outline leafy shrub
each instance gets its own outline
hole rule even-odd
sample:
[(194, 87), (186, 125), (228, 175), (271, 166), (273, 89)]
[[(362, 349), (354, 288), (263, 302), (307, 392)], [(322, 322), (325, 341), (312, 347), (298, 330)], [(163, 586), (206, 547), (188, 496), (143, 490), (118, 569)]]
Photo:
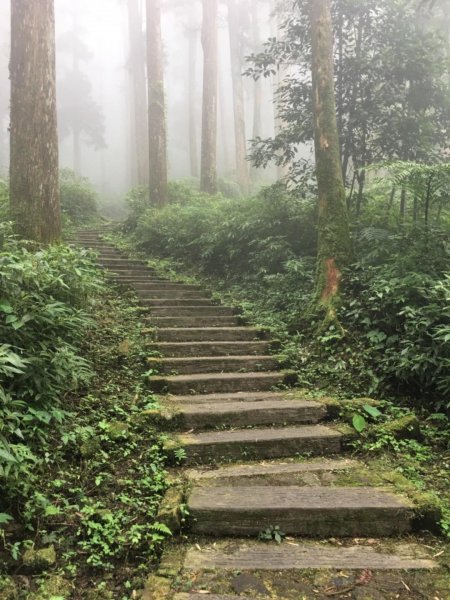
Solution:
[(362, 239), (358, 248), (361, 258), (347, 273), (348, 288), (347, 300), (342, 310), (342, 318), (345, 325), (362, 338), (369, 349), (379, 380), (379, 391), (399, 394), (433, 402), (434, 408), (439, 409), (444, 406), (450, 392), (450, 273), (446, 272), (450, 251), (450, 241), (447, 235), (441, 231), (415, 231), (387, 235), (377, 241), (371, 236)]
[(5, 221), (7, 217), (8, 209), (9, 195), (9, 191), (8, 186), (6, 181), (0, 179), (0, 222)]
[(90, 366), (79, 354), (77, 346), (90, 322), (85, 306), (88, 296), (98, 285), (95, 268), (87, 252), (58, 245), (33, 251), (13, 237), (6, 223), (0, 226), (3, 244), (0, 250), (0, 461), (0, 480), (6, 480), (6, 491), (11, 493), (15, 485), (23, 489), (30, 483), (29, 467), (37, 463), (45, 450), (45, 443), (51, 433), (65, 417), (69, 408), (64, 399), (66, 394), (89, 381), (91, 374)]
[(69, 169), (62, 169), (60, 172), (60, 185), (61, 203), (62, 211), (72, 225), (81, 225), (86, 224), (94, 220), (98, 216), (97, 203), (97, 194), (90, 184), (88, 179), (83, 177), (78, 176), (75, 172)]

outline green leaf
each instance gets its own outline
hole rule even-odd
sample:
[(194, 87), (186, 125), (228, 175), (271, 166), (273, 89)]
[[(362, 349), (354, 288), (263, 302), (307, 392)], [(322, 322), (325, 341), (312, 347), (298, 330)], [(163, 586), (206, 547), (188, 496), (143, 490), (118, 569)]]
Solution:
[(2, 300), (4, 301), (0, 301), (0, 311), (6, 314), (10, 314), (13, 313), (14, 309), (13, 308), (9, 303), (9, 302)]
[(354, 414), (353, 417), (352, 422), (353, 426), (358, 433), (360, 433), (366, 428), (367, 424), (366, 420), (363, 416), (359, 414)]
[(3, 524), (5, 524), (14, 520), (12, 516), (8, 514), (4, 513), (0, 513), (0, 525)]
[(366, 404), (362, 407), (367, 414), (376, 419), (382, 416), (382, 414), (376, 407)]

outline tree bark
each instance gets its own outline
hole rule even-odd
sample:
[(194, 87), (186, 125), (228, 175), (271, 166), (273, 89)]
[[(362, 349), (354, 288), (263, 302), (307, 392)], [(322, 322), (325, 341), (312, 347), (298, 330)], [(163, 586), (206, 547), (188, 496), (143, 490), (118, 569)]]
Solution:
[(342, 268), (349, 263), (351, 256), (351, 244), (343, 178), (339, 148), (339, 140), (337, 127), (332, 52), (332, 34), (330, 0), (312, 0), (310, 17), (311, 23), (312, 57), (313, 100), (316, 170), (319, 198), (318, 255), (315, 304), (317, 309), (325, 311), (325, 322), (336, 322), (336, 308), (339, 298)]
[(218, 33), (217, 29), (218, 9), (218, 0), (203, 0), (203, 14), (202, 41), (204, 58), (203, 79), (202, 137), (201, 160), (201, 177), (200, 186), (202, 191), (211, 194), (217, 194), (217, 102), (218, 58)]
[(53, 0), (12, 0), (11, 5), (11, 51), (10, 68), (11, 90), (11, 114), (10, 205), (17, 232), (21, 237), (45, 243), (52, 243), (61, 237), (61, 214), (60, 210), (55, 72), (55, 28)]
[[(253, 84), (253, 125), (252, 138), (255, 139), (260, 138), (262, 134), (262, 94), (263, 90), (262, 85), (262, 79), (260, 76)], [(253, 50), (255, 53), (260, 51), (261, 40), (260, 39), (259, 20), (258, 7), (257, 2), (252, 2), (252, 30)], [(251, 170), (251, 178), (254, 183), (257, 179), (258, 169), (252, 165)]]
[(145, 60), (145, 41), (142, 23), (142, 14), (140, 9), (139, 0), (127, 0), (128, 14), (129, 48), (129, 66), (132, 94), (132, 122), (134, 133), (137, 184), (141, 186), (148, 186), (149, 174), (149, 155), (147, 99)]
[(249, 172), (247, 160), (247, 149), (244, 96), (244, 88), (242, 74), (243, 46), (243, 39), (238, 6), (236, 0), (228, 0), (228, 13), (230, 46), (231, 68), (233, 92), (235, 143), (236, 169), (237, 181), (243, 194), (247, 194), (249, 189)]
[(150, 202), (157, 206), (163, 206), (167, 203), (168, 195), (167, 172), (167, 146), (165, 112), (164, 75), (161, 24), (161, 9), (160, 0), (147, 0), (147, 58), (148, 80), (148, 111), (149, 133), (149, 182)]
[(197, 59), (197, 38), (198, 32), (192, 18), (187, 32), (188, 38), (188, 86), (189, 108), (189, 144), (190, 172), (191, 176), (195, 178), (199, 177), (198, 160), (197, 131), (196, 91)]

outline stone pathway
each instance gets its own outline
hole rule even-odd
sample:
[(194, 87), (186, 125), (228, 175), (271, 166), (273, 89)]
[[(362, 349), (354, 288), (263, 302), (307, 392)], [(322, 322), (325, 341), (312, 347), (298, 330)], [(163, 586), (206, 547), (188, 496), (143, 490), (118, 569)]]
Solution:
[[(188, 516), (187, 543), (175, 543), (165, 554), (158, 574), (149, 581), (146, 599), (196, 600), (205, 597), (218, 600), (267, 597), (293, 599), (325, 597), (291, 582), (285, 589), (267, 581), (266, 572), (293, 573), (350, 570), (351, 592), (368, 582), (359, 582), (355, 573), (391, 570), (432, 570), (438, 567), (425, 547), (394, 537), (414, 531), (419, 515), (414, 501), (387, 485), (372, 485), (360, 463), (345, 457), (348, 429), (327, 422), (327, 406), (304, 398), (290, 386), (294, 380), (292, 374), (280, 369), (275, 347), (261, 329), (245, 325), (233, 309), (216, 304), (201, 287), (161, 279), (140, 261), (127, 259), (110, 244), (101, 240), (102, 228), (78, 232), (76, 242), (97, 250), (99, 264), (110, 271), (113, 282), (133, 287), (140, 300), (152, 357), (148, 361), (158, 374), (149, 378), (150, 389), (160, 394), (161, 412), (172, 432), (167, 448), (174, 452), (183, 447), (183, 468), (174, 471), (174, 482), (183, 488)], [(284, 544), (257, 542), (260, 534), (264, 537), (288, 536)], [(346, 588), (335, 584), (338, 597), (364, 597), (344, 595)], [(417, 597), (400, 595), (371, 596), (367, 598)]]

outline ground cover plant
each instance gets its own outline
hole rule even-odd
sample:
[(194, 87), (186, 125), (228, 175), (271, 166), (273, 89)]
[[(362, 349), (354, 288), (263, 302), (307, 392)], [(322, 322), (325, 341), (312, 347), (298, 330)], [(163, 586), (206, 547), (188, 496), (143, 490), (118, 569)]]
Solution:
[(142, 339), (135, 302), (132, 296), (119, 297), (109, 289), (88, 252), (61, 245), (42, 250), (17, 242), (4, 225), (2, 247), (0, 251), (0, 273), (2, 294), (0, 327), (2, 340), (0, 368), (1, 383), (0, 478), (1, 495), (0, 522), (0, 596), (25, 599), (59, 597), (103, 599), (130, 598), (142, 584), (162, 541), (171, 532), (156, 520), (156, 513), (165, 485), (164, 459), (158, 433), (140, 417), (147, 406), (153, 406), (153, 398), (145, 389)]

